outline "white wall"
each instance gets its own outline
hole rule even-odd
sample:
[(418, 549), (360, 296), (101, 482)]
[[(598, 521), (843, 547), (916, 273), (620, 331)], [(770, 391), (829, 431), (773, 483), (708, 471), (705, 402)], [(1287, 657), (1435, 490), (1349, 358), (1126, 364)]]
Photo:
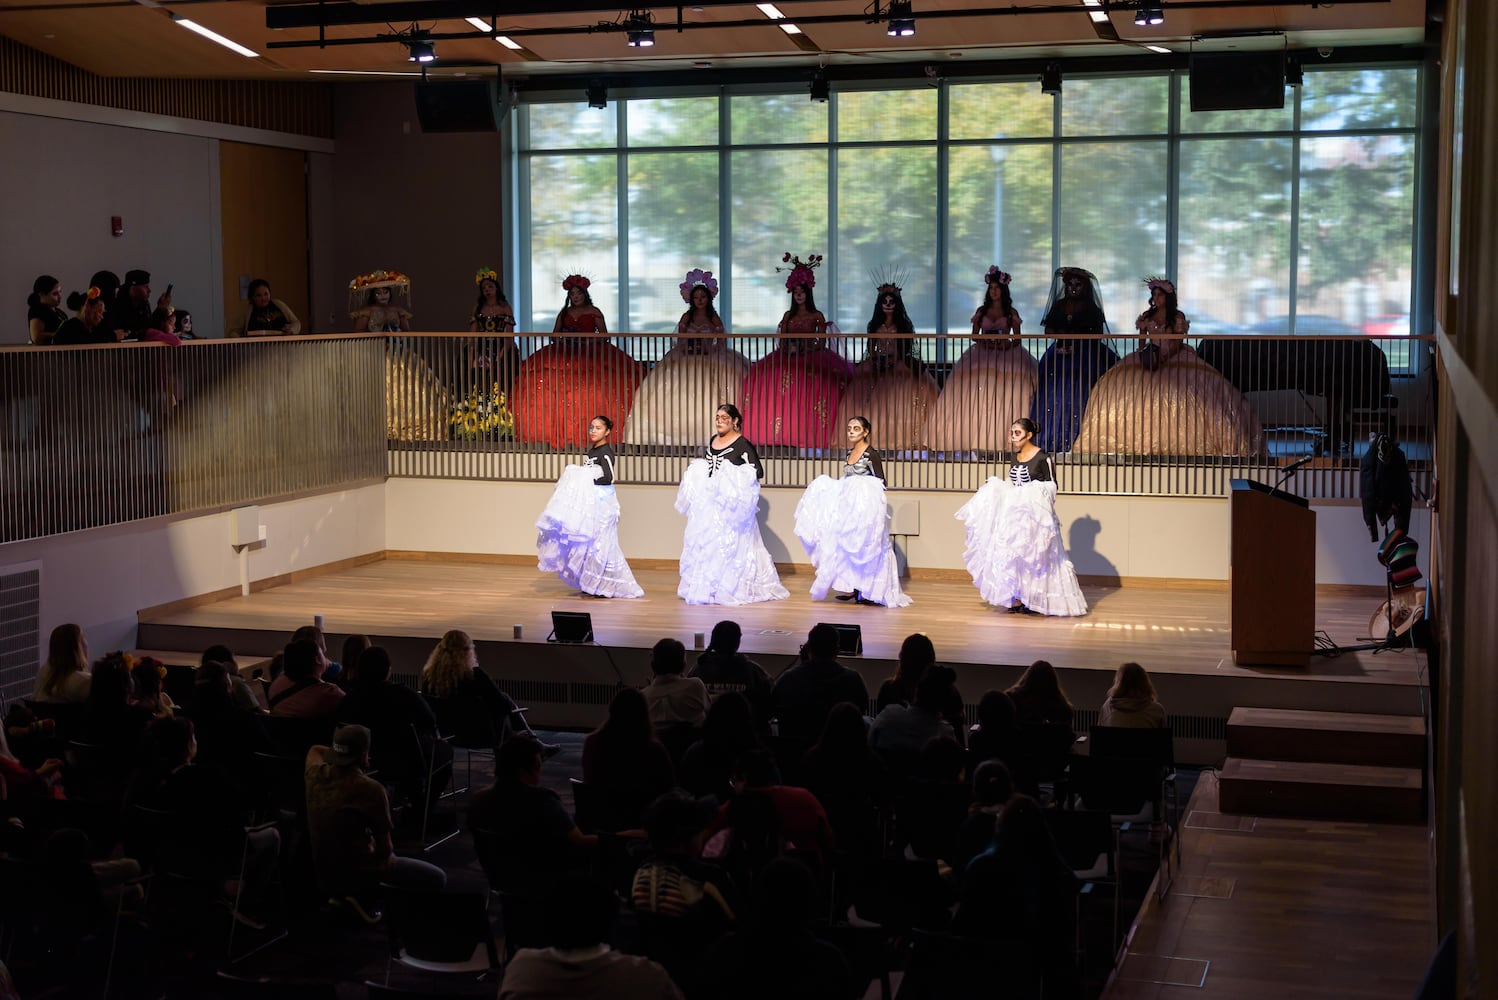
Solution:
[[(240, 566), (230, 544), (230, 516), (227, 511), (204, 515), (145, 521), (0, 546), (0, 567), (35, 561), (42, 563), (41, 627), (42, 641), (54, 626), (71, 621), (83, 626), (91, 648), (97, 652), (135, 645), (136, 615), (140, 609), (240, 585)], [(383, 550), (386, 518), (384, 486), (377, 484), (356, 490), (323, 494), (260, 507), (261, 519), (266, 528), (266, 545), (247, 554), (249, 578), (253, 581)]]

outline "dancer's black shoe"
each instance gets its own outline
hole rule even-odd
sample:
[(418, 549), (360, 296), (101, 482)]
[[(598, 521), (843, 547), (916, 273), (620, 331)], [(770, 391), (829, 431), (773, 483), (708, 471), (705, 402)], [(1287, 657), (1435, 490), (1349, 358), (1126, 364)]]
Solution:
[(855, 601), (858, 597), (856, 590), (854, 593), (848, 594), (842, 594), (836, 595), (836, 600), (844, 602)]

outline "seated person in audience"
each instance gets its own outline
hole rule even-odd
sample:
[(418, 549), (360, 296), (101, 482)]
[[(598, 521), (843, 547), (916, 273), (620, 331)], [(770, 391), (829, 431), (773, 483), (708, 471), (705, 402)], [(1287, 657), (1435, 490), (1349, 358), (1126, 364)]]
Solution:
[(652, 650), (651, 664), (653, 677), (644, 690), (651, 723), (658, 732), (674, 726), (700, 727), (705, 719), (708, 706), (708, 693), (704, 682), (697, 678), (684, 676), (686, 667), (685, 646), (675, 638), (663, 638), (656, 643)]
[(875, 711), (876, 715), (892, 704), (910, 705), (914, 702), (918, 683), (928, 667), (937, 663), (934, 645), (924, 633), (915, 633), (906, 637), (899, 652), (896, 674), (882, 683), (877, 694)]
[(795, 859), (779, 858), (766, 864), (755, 886), (755, 911), (749, 926), (726, 936), (710, 950), (703, 965), (709, 977), (707, 995), (728, 1000), (848, 1000), (858, 994), (847, 961), (834, 945), (818, 940), (811, 930), (817, 879), (805, 865)]
[(307, 640), (315, 642), (321, 652), (323, 664), (320, 676), (324, 681), (335, 682), (340, 678), (343, 667), (341, 663), (329, 660), (325, 633), (321, 627), (315, 624), (302, 626), (296, 629), (292, 636), (292, 641)]
[(715, 700), (727, 692), (736, 692), (747, 698), (759, 729), (767, 733), (773, 709), (771, 696), (772, 682), (763, 666), (739, 652), (742, 630), (736, 621), (724, 620), (714, 626), (707, 649), (698, 658), (689, 675), (701, 680), (707, 687), (709, 698)]
[[(458, 704), (475, 706), (487, 716), (497, 747), (507, 741), (512, 735), (521, 733), (534, 737), (515, 702), (479, 669), (474, 642), (468, 634), (460, 630), (449, 630), (443, 636), (423, 666), (421, 678), (421, 692), (433, 699), (454, 699)], [(561, 748), (536, 740), (549, 758)]]
[(440, 890), (447, 884), (444, 870), (421, 860), (395, 856), (391, 839), (392, 823), (385, 787), (365, 774), (370, 762), (370, 731), (359, 725), (346, 725), (335, 730), (332, 746), (313, 746), (307, 754), (304, 771), (307, 805), (307, 823), (318, 882), (331, 900), (346, 903), (360, 918), (372, 923), (378, 920), (371, 901), (380, 882), (417, 890)]
[[(198, 760), (222, 767), (246, 782), (252, 779), (254, 753), (271, 753), (273, 748), (262, 719), (263, 712), (246, 708), (237, 697), (232, 682), (238, 679), (224, 662), (211, 659), (203, 663), (196, 673), (193, 695), (187, 706), (188, 715), (194, 721)], [(211, 646), (205, 657), (215, 652)]]
[(597, 789), (609, 804), (615, 826), (637, 827), (646, 806), (675, 785), (674, 767), (669, 753), (652, 728), (644, 694), (636, 688), (622, 688), (610, 702), (608, 719), (584, 739), (581, 762), (583, 781)]
[(98, 749), (97, 761), (113, 774), (127, 775), (138, 760), (143, 734), (152, 717), (150, 710), (131, 703), (134, 688), (128, 655), (116, 650), (94, 664), (88, 699), (85, 703), (83, 726), (83, 742), (91, 744)]
[(857, 672), (842, 665), (836, 658), (839, 646), (837, 631), (829, 624), (821, 623), (811, 629), (801, 651), (800, 661), (780, 675), (773, 688), (773, 704), (779, 724), (779, 737), (797, 760), (816, 741), (833, 707), (840, 702), (852, 702), (862, 713), (867, 712), (869, 700), (866, 685)]
[(177, 336), (182, 340), (191, 340), (198, 339), (193, 330), (193, 321), (191, 312), (187, 309), (177, 308), (175, 310)]
[(29, 341), (36, 346), (49, 346), (57, 330), (68, 317), (60, 307), (62, 300), (61, 285), (57, 278), (50, 275), (41, 275), (35, 279), (33, 289), (27, 300), (28, 311), (27, 316)]
[(969, 814), (958, 830), (954, 855), (950, 860), (952, 869), (961, 874), (972, 859), (987, 849), (992, 841), (997, 818), (1014, 793), (1012, 778), (1007, 766), (1000, 759), (989, 759), (979, 764), (973, 773), (972, 786), (972, 801)]
[(273, 297), (269, 283), (264, 279), (257, 278), (251, 281), (248, 287), (248, 298), (237, 317), (230, 320), (226, 328), (226, 337), (292, 336), (301, 333), (301, 323), (286, 303)]
[[(419, 802), (421, 790), (426, 784), (428, 767), (436, 771), (452, 761), (452, 747), (438, 739), (437, 721), (429, 705), (413, 690), (389, 681), (391, 665), (387, 650), (372, 646), (358, 655), (358, 677), (349, 686), (336, 714), (340, 723), (355, 723), (369, 728), (374, 747), (380, 748), (375, 757), (382, 780), (408, 801)], [(441, 779), (427, 789), (432, 802), (441, 795), (451, 774), (443, 770)]]
[(505, 968), (498, 1000), (682, 1000), (683, 995), (662, 966), (646, 958), (614, 952), (609, 943), (619, 899), (606, 883), (576, 876), (563, 881), (543, 899), (542, 935), (548, 944), (547, 948), (520, 948)]
[(678, 784), (695, 796), (707, 796), (719, 801), (726, 799), (730, 790), (735, 765), (742, 753), (762, 747), (752, 710), (744, 696), (733, 690), (714, 697), (701, 731), (701, 738), (686, 749), (677, 770)]
[(861, 711), (851, 703), (843, 702), (833, 708), (817, 743), (807, 751), (801, 766), (801, 780), (824, 807), (840, 850), (876, 856), (881, 849), (877, 810), (888, 803), (891, 786), (888, 766), (869, 746), (866, 721)]
[(32, 701), (50, 703), (83, 703), (88, 697), (91, 681), (88, 657), (88, 646), (82, 630), (78, 625), (70, 623), (56, 626), (50, 633), (47, 658), (40, 669), (32, 695)]
[(61, 781), (64, 762), (57, 758), (44, 759), (34, 770), (23, 765), (10, 750), (4, 727), (0, 727), (0, 853), (18, 857), (28, 856), (37, 849), (37, 838), (43, 831), (43, 818), (50, 802), (64, 798)]
[(1047, 660), (1037, 660), (1028, 667), (1018, 681), (1006, 691), (1014, 704), (1017, 722), (1021, 725), (1044, 724), (1072, 726), (1074, 710), (1072, 705), (1062, 689), (1057, 671)]
[(86, 293), (70, 293), (67, 306), (77, 311), (77, 315), (64, 321), (57, 329), (52, 342), (54, 346), (67, 346), (93, 344), (115, 344), (121, 339), (106, 323), (106, 306), (99, 288), (91, 286)]
[(1099, 712), (1097, 725), (1107, 727), (1134, 728), (1165, 728), (1168, 724), (1166, 714), (1158, 699), (1149, 675), (1139, 663), (1126, 662), (1117, 669), (1114, 681)]
[(897, 702), (889, 705), (875, 718), (869, 732), (870, 745), (877, 751), (892, 759), (905, 758), (906, 770), (930, 740), (939, 737), (954, 737), (953, 727), (942, 717), (941, 711), (949, 690), (955, 684), (955, 673), (948, 667), (932, 663), (923, 673), (917, 686), (914, 704), (907, 706)]
[(975, 765), (985, 760), (995, 759), (1010, 763), (1017, 762), (1018, 746), (1018, 733), (1014, 703), (1006, 693), (996, 690), (989, 690), (981, 697), (977, 711), (978, 721), (969, 734), (968, 747), (970, 761)]
[[(124, 339), (142, 339), (150, 326), (153, 315), (150, 296), (151, 290), (149, 271), (133, 269), (127, 272), (117, 296), (107, 312), (106, 326), (115, 332), (125, 331)], [(173, 301), (169, 290), (158, 297), (156, 305), (157, 310), (169, 310)]]
[(167, 670), (163, 662), (153, 657), (143, 657), (133, 661), (131, 668), (133, 686), (132, 703), (145, 709), (156, 719), (171, 718), (176, 708), (171, 698), (163, 688)]
[[(769, 800), (779, 821), (781, 835), (791, 849), (828, 853), (835, 846), (833, 833), (825, 809), (808, 789), (778, 784), (773, 756), (766, 750), (754, 750), (743, 755), (736, 766), (733, 786), (735, 798), (747, 795), (757, 795)], [(716, 832), (726, 824), (728, 812), (733, 804), (732, 800), (721, 807), (712, 832)]]
[(200, 667), (210, 662), (217, 662), (225, 667), (228, 674), (233, 701), (246, 711), (264, 713), (266, 709), (268, 680), (264, 685), (256, 678), (247, 679), (241, 675), (238, 661), (227, 645), (215, 644), (204, 650), (200, 662)]
[(357, 677), (359, 657), (373, 645), (368, 636), (360, 634), (352, 634), (347, 636), (343, 644), (339, 661), (342, 668), (335, 681), (346, 690)]
[(144, 342), (162, 343), (171, 346), (180, 346), (182, 341), (176, 332), (176, 313), (169, 307), (155, 309), (151, 314), (145, 328), (136, 338)]
[(957, 832), (968, 814), (971, 797), (965, 774), (965, 752), (951, 736), (943, 735), (930, 739), (917, 756), (913, 779), (900, 791), (896, 806), (899, 836), (908, 846), (907, 857), (950, 863), (955, 851)]
[(319, 646), (312, 639), (296, 639), (284, 648), (284, 674), (271, 685), (269, 692), (270, 715), (293, 718), (316, 718), (330, 716), (335, 712), (345, 695), (342, 689), (323, 680), (321, 676), (325, 660)]

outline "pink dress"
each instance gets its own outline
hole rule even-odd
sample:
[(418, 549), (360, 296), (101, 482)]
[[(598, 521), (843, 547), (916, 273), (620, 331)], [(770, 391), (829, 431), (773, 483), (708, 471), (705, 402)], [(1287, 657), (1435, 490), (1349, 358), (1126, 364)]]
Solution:
[(853, 416), (865, 416), (873, 426), (873, 437), (885, 453), (924, 448), (925, 426), (938, 398), (939, 388), (913, 353), (913, 335), (870, 334), (867, 357), (854, 370), (852, 380), (841, 397), (837, 426), (844, 427)]
[(1037, 362), (1021, 341), (1007, 335), (1021, 323), (1017, 312), (993, 325), (983, 310), (973, 318), (981, 324), (978, 336), (953, 367), (926, 427), (926, 446), (934, 451), (1003, 453), (1009, 449), (1008, 429), (1015, 419), (1029, 415), (1037, 381)]
[[(840, 396), (853, 375), (851, 363), (829, 348), (821, 338), (782, 339), (773, 352), (753, 364), (744, 380), (741, 408), (744, 415), (743, 433), (760, 447), (782, 445), (804, 448), (828, 448), (841, 439), (841, 426), (838, 422)], [(826, 322), (820, 313), (792, 319), (788, 312), (779, 325), (779, 333), (825, 334)]]

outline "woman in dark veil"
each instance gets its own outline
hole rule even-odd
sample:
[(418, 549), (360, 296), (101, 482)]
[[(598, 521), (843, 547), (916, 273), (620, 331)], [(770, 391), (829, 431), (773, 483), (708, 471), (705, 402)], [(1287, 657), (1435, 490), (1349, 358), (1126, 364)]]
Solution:
[(1098, 378), (1118, 361), (1117, 355), (1102, 337), (1109, 333), (1096, 277), (1090, 272), (1076, 267), (1060, 267), (1056, 272), (1042, 325), (1052, 342), (1040, 361), (1032, 416), (1039, 429), (1038, 445), (1049, 452), (1069, 452), (1076, 440), (1091, 389)]

